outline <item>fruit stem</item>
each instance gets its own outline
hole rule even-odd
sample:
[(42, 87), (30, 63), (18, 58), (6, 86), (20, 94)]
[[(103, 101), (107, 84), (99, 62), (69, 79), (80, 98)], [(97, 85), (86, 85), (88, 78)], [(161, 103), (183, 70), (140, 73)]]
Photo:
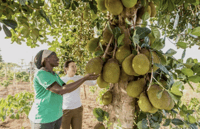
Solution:
[(117, 46), (117, 42), (115, 40), (115, 47), (113, 53), (113, 57), (111, 58), (115, 58), (115, 57)]
[(104, 58), (105, 58), (109, 48), (113, 38), (113, 34), (110, 40), (108, 45), (107, 46), (103, 56), (101, 57)]
[(153, 57), (151, 49), (150, 51), (149, 49), (150, 53), (151, 67), (150, 66), (151, 70), (151, 76), (149, 85), (147, 91), (148, 91), (151, 86), (153, 75)]

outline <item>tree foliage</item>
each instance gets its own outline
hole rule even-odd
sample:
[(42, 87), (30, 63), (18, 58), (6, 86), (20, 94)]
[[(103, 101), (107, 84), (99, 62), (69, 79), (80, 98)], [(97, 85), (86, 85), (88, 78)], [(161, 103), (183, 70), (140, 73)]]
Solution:
[[(142, 111), (136, 106), (136, 113), (135, 124), (139, 128), (158, 128), (161, 126), (171, 126), (187, 128), (196, 128), (200, 124), (194, 119), (193, 115), (194, 111), (188, 108), (180, 101), (183, 94), (184, 84), (188, 83), (193, 90), (194, 88), (190, 82), (199, 83), (200, 81), (200, 65), (197, 59), (188, 58), (186, 62), (182, 62), (185, 57), (186, 49), (195, 45), (200, 46), (200, 4), (199, 0), (142, 0), (138, 0), (134, 8), (129, 9), (122, 6), (123, 13), (119, 14), (111, 14), (121, 10), (119, 8), (113, 12), (112, 9), (105, 11), (100, 11), (98, 4), (95, 0), (52, 0), (48, 1), (40, 0), (0, 0), (0, 30), (4, 31), (7, 37), (11, 37), (12, 42), (15, 42), (19, 44), (22, 42), (26, 42), (27, 46), (34, 47), (38, 46), (38, 42), (47, 43), (51, 46), (50, 49), (56, 52), (60, 58), (61, 66), (65, 60), (73, 60), (77, 62), (79, 67), (79, 73), (83, 74), (85, 66), (89, 59), (99, 56), (103, 57), (104, 62), (109, 58), (115, 58), (115, 53), (119, 48), (125, 44), (130, 45), (131, 53), (138, 55), (141, 51), (142, 47), (148, 49), (150, 53), (155, 52), (159, 57), (160, 63), (152, 62), (152, 72), (154, 67), (159, 69), (149, 74), (143, 75), (147, 78), (148, 90), (151, 86), (151, 84), (158, 84), (162, 89), (162, 91), (155, 95), (159, 98), (161, 98), (164, 91), (170, 95), (175, 103), (173, 110), (159, 110), (156, 114), (140, 112)], [(177, 51), (170, 49), (165, 53), (162, 52), (162, 48), (164, 48), (166, 43), (166, 38), (170, 39), (177, 47), (177, 48), (184, 49), (181, 59), (176, 60), (173, 56)], [(86, 48), (88, 43), (93, 38), (99, 38), (99, 42), (93, 53), (89, 52)], [(104, 36), (102, 32), (106, 31), (106, 26), (111, 32), (111, 38), (109, 38), (109, 44), (103, 45), (105, 41), (101, 41)], [(154, 17), (148, 11), (148, 6), (152, 2), (156, 5)], [(163, 78), (166, 82), (166, 88), (160, 82)], [(178, 113), (183, 118), (177, 119)], [(62, 66), (57, 70), (62, 71)], [(109, 52), (109, 47), (113, 49)]]

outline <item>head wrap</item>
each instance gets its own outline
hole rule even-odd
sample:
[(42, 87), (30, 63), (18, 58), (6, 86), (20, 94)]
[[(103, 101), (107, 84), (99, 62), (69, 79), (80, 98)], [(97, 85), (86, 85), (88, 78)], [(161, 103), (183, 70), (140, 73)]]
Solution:
[(34, 59), (34, 62), (37, 68), (40, 69), (43, 65), (44, 59), (51, 55), (51, 53), (54, 53), (52, 51), (48, 50), (43, 50), (39, 51), (36, 55)]

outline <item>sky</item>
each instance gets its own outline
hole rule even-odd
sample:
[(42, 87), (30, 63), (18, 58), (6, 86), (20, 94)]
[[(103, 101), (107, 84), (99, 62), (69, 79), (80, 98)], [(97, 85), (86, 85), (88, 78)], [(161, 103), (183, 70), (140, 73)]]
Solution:
[[(50, 47), (46, 44), (38, 44), (41, 46), (34, 48), (32, 48), (26, 45), (26, 43), (22, 43), (22, 45), (19, 45), (16, 43), (11, 44), (11, 39), (5, 39), (5, 35), (3, 31), (4, 30), (0, 31), (0, 54), (5, 62), (15, 63), (19, 65), (21, 65), (21, 64), (23, 60), (24, 65), (28, 65), (33, 59), (34, 57), (37, 53), (38, 52), (43, 49), (47, 49)], [(185, 62), (187, 58), (191, 57), (194, 59), (198, 59), (199, 63), (200, 61), (200, 50), (198, 50), (198, 46), (195, 46), (190, 49), (188, 48), (186, 51), (186, 55), (184, 59)], [(173, 56), (177, 59), (180, 59), (182, 55), (183, 51), (183, 49), (177, 49), (176, 46), (167, 40), (165, 46), (162, 50), (164, 53), (171, 48), (177, 51), (177, 53)]]

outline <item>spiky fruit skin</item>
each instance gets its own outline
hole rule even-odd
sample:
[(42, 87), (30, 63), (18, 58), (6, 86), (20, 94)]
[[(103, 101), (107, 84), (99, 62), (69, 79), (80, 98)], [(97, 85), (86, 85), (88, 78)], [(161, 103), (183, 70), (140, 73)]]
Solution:
[[(151, 54), (152, 53), (153, 60), (153, 64), (154, 63), (160, 64), (160, 59), (156, 53), (157, 52), (152, 51), (152, 52), (150, 53), (148, 49), (144, 48), (142, 48), (141, 51), (141, 53), (147, 56), (150, 62), (149, 71), (150, 73), (151, 71), (151, 61), (152, 57), (151, 59)], [(157, 66), (153, 65), (153, 72), (154, 72), (159, 68)]]
[(162, 91), (161, 87), (155, 84), (153, 86), (152, 84), (150, 88), (147, 92), (148, 96), (151, 103), (155, 108), (162, 109), (166, 109), (170, 106), (171, 100), (171, 96), (167, 93), (168, 92), (164, 90), (160, 99), (157, 97), (157, 94)]
[(102, 103), (105, 105), (107, 105), (111, 103), (112, 101), (112, 93), (109, 91), (107, 91), (107, 92), (103, 94), (102, 99)]
[(165, 110), (169, 110), (173, 109), (174, 105), (174, 102), (172, 98), (170, 96), (170, 103), (169, 107), (166, 107)]
[(138, 0), (122, 0), (123, 5), (127, 8), (131, 8), (136, 5), (137, 1)]
[(109, 83), (117, 83), (119, 81), (120, 73), (120, 68), (117, 60), (115, 59), (111, 59), (113, 58), (109, 59), (106, 63), (103, 68), (103, 80), (104, 80)]
[[(108, 27), (107, 26), (103, 33), (103, 44), (101, 45), (107, 44), (105, 43), (109, 43), (110, 39), (112, 36), (112, 34)], [(112, 27), (111, 26), (111, 28), (112, 28)]]
[(155, 6), (153, 2), (149, 2), (149, 6), (151, 7), (151, 13), (150, 17), (155, 17), (156, 15), (156, 10)]
[(103, 12), (107, 10), (105, 6), (105, 0), (97, 0), (97, 8), (101, 11)]
[(95, 125), (94, 129), (105, 129), (105, 126), (101, 123), (99, 123)]
[(153, 107), (145, 93), (146, 92), (142, 92), (140, 95), (138, 102), (138, 105), (140, 109), (144, 112), (148, 112), (152, 110)]
[(148, 5), (146, 9), (146, 12), (150, 13), (149, 14), (150, 17), (151, 15), (151, 6)]
[(119, 62), (121, 64), (125, 58), (131, 54), (131, 51), (129, 47), (125, 45), (124, 45), (120, 47), (119, 48), (116, 52), (116, 58)]
[(121, 70), (120, 76), (120, 80), (124, 81), (128, 81), (129, 77), (129, 75), (124, 72), (123, 67)]
[(135, 56), (132, 61), (132, 66), (134, 70), (137, 74), (142, 75), (146, 74), (149, 70), (149, 66), (150, 64), (149, 60), (146, 55), (142, 54), (139, 54)]
[(106, 82), (105, 82), (102, 77), (103, 76), (99, 76), (97, 79), (97, 83), (100, 88), (105, 88), (110, 84)]
[(86, 73), (92, 74), (90, 73), (100, 74), (102, 70), (102, 68), (103, 62), (101, 58), (97, 57), (92, 59), (86, 64)]
[(142, 78), (136, 81), (133, 81), (129, 82), (127, 86), (126, 91), (128, 95), (134, 98), (138, 97), (142, 92), (146, 84), (146, 82), (144, 78)]
[(124, 61), (122, 63), (122, 67), (125, 73), (129, 75), (139, 76), (137, 75), (139, 74), (136, 74), (132, 66), (132, 61), (134, 57), (134, 55), (132, 54), (130, 55), (124, 59)]
[(98, 38), (94, 38), (90, 40), (87, 44), (87, 46), (86, 46), (88, 51), (93, 52), (95, 51), (98, 46), (99, 39)]
[(105, 3), (106, 1), (105, 5), (108, 11), (114, 15), (119, 15), (123, 10), (123, 6), (121, 1), (119, 0), (106, 0)]
[(158, 110), (158, 109), (152, 106), (152, 109), (149, 111), (148, 112), (153, 114), (157, 112)]

